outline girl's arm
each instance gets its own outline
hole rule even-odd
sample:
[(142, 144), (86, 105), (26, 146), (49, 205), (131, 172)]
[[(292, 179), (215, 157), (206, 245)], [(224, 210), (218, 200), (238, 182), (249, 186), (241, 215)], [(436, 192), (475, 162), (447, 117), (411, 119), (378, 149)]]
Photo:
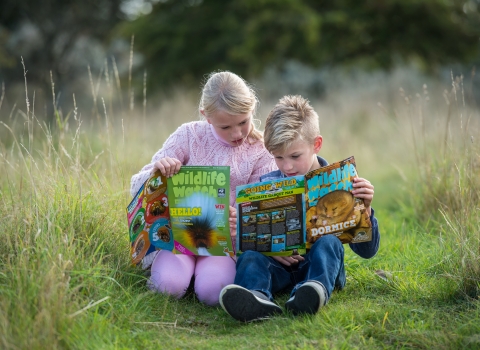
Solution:
[(253, 168), (252, 174), (251, 174), (249, 180), (248, 178), (248, 183), (260, 182), (260, 176), (272, 172), (270, 171), (279, 170), (276, 164), (273, 156), (265, 149), (262, 155), (258, 159), (256, 163)]
[(178, 173), (182, 165), (182, 164), (179, 160), (175, 158), (171, 158), (167, 156), (167, 157), (162, 158), (156, 162), (155, 161), (154, 166), (152, 172), (157, 171), (155, 170), (159, 169), (162, 175), (168, 177), (166, 178), (171, 177), (177, 173)]

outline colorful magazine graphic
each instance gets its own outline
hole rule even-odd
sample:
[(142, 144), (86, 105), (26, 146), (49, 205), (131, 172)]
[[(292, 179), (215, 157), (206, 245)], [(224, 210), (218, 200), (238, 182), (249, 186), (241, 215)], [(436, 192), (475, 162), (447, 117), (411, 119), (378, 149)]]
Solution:
[(353, 178), (358, 177), (353, 156), (346, 159), (312, 171), (303, 176), (288, 177), (277, 180), (255, 183), (236, 187), (237, 203), (237, 243), (236, 250), (238, 255), (247, 250), (253, 250), (261, 252), (266, 255), (283, 255), (304, 254), (315, 242), (321, 236), (327, 234), (333, 234), (339, 238), (342, 243), (357, 243), (370, 241), (372, 237), (370, 220), (362, 199), (355, 198), (351, 192), (353, 188)]
[(190, 166), (182, 167), (179, 173), (167, 180), (170, 217), (175, 239), (175, 251), (183, 254), (208, 256), (209, 255), (233, 255), (233, 250), (230, 233), (229, 222), (229, 204), (230, 170), (228, 166)]
[(131, 255), (132, 263), (136, 265), (141, 264), (144, 269), (150, 266), (158, 250), (169, 250), (177, 254), (202, 255), (234, 255), (228, 222), (229, 212), (229, 167), (191, 166), (182, 166), (178, 174), (167, 179), (158, 171), (144, 183), (126, 209), (131, 247)]
[(237, 243), (236, 250), (238, 255), (247, 250), (255, 250), (267, 255), (282, 255), (305, 254), (306, 240), (304, 225), (305, 220), (304, 203), (304, 176), (298, 176), (278, 180), (255, 183), (236, 187), (237, 219)]
[(327, 234), (334, 234), (344, 243), (357, 243), (371, 241), (372, 237), (371, 223), (370, 218), (364, 206), (363, 199), (355, 198), (351, 192), (353, 188), (353, 179), (357, 177), (356, 164), (353, 156), (346, 159), (309, 172), (305, 176), (306, 200), (306, 222), (307, 250), (321, 236)]

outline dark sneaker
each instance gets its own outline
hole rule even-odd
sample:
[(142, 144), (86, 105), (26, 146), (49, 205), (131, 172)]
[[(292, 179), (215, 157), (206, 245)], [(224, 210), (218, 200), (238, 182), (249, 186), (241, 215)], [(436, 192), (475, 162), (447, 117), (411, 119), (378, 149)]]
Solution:
[(275, 314), (281, 314), (282, 310), (278, 305), (271, 301), (270, 301), (268, 297), (262, 293), (257, 291), (251, 291), (240, 286), (232, 284), (224, 287), (220, 292), (219, 301), (222, 308), (231, 316), (235, 319), (240, 321), (247, 322), (264, 319), (274, 315)]
[(306, 281), (302, 286), (297, 289), (295, 294), (287, 301), (285, 305), (286, 309), (293, 313), (294, 315), (303, 314), (313, 314), (317, 313), (319, 309), (327, 303), (328, 299), (327, 293), (325, 288), (323, 284), (317, 281)]

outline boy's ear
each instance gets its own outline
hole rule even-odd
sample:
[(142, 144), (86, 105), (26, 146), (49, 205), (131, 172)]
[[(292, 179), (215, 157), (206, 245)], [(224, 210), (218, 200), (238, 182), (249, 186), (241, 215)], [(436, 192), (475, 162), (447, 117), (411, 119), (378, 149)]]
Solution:
[(320, 135), (318, 135), (314, 140), (314, 152), (317, 153), (319, 152), (322, 146), (323, 140), (322, 136)]

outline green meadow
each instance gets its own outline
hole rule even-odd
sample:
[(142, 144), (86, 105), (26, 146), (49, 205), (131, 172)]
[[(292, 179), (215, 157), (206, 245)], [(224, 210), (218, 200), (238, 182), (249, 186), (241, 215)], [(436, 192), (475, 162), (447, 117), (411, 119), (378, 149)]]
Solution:
[[(191, 293), (179, 300), (149, 291), (144, 273), (130, 264), (128, 232), (125, 209), (130, 200), (130, 177), (146, 164), (171, 132), (183, 122), (198, 119), (197, 106), (199, 91), (177, 90), (167, 97), (150, 98), (147, 94), (135, 98), (135, 104), (102, 80), (93, 88), (91, 106), (78, 108), (73, 95), (69, 108), (59, 109), (54, 97), (49, 101), (36, 101), (34, 91), (27, 88), (6, 103), (7, 85), (0, 98), (0, 349), (191, 349), (478, 349), (480, 345), (480, 150), (480, 113), (473, 98), (471, 78), (454, 77), (448, 83), (424, 77), (408, 71), (396, 70), (391, 73), (333, 77), (325, 98), (311, 101), (319, 115), (324, 144), (320, 154), (331, 162), (355, 155), (359, 175), (370, 180), (375, 187), (373, 206), (380, 225), (381, 243), (379, 253), (369, 261), (358, 257), (346, 246), (347, 285), (343, 291), (335, 292), (327, 305), (317, 315), (296, 317), (286, 313), (270, 320), (246, 324), (235, 321), (221, 309), (204, 306)], [(261, 104), (257, 116), (262, 122), (276, 101), (263, 99), (259, 88)], [(282, 307), (288, 295), (277, 295), (277, 300)]]

